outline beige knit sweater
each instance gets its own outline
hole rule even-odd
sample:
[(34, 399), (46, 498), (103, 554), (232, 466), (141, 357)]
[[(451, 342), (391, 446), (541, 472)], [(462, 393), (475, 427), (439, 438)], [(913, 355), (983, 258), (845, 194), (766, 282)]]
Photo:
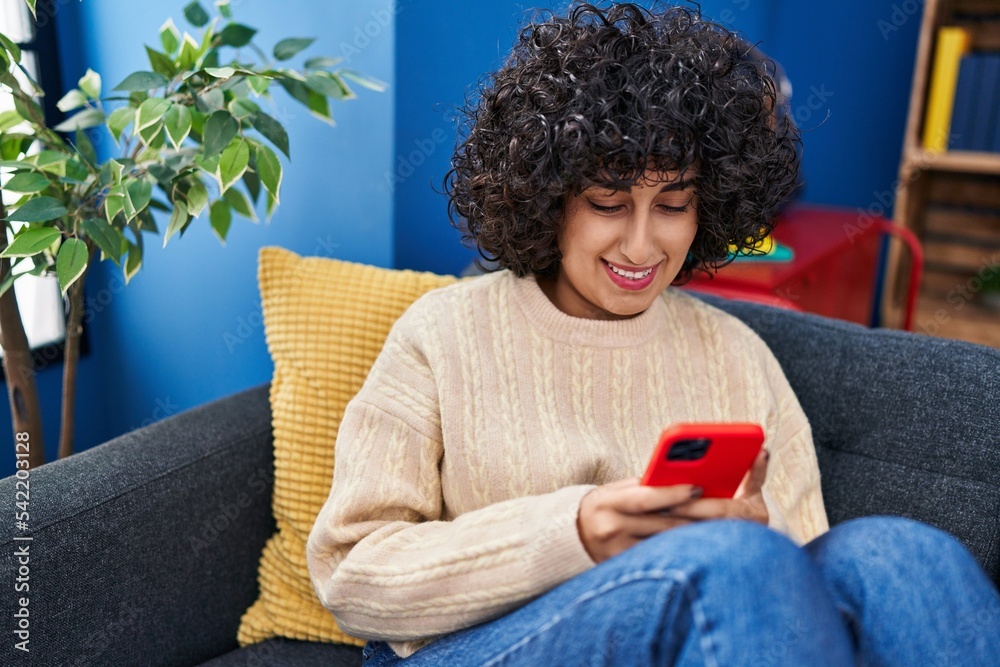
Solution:
[(348, 406), (336, 441), (334, 477), (330, 494), (308, 539), (307, 556), (313, 586), (342, 629), (361, 638), (387, 640), (404, 657), (437, 637), (505, 614), (594, 565), (580, 542), (576, 521), (580, 500), (593, 486), (642, 474), (660, 431), (675, 421), (753, 421), (763, 425), (771, 455), (764, 493), (771, 526), (801, 544), (828, 530), (809, 423), (779, 366), (764, 342), (741, 321), (672, 287), (643, 314), (621, 321), (585, 320), (561, 313), (530, 278), (517, 278), (505, 270), (430, 292), (414, 303), (393, 328), (362, 389)]

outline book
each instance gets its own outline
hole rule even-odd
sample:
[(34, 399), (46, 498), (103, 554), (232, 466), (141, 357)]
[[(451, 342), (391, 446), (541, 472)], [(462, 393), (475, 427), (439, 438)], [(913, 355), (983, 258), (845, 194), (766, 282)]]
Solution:
[(926, 151), (943, 152), (947, 147), (959, 68), (961, 57), (969, 51), (969, 32), (958, 26), (942, 26), (938, 31), (929, 91), (926, 106), (923, 133), (923, 144)]
[(992, 147), (994, 129), (997, 122), (996, 108), (1000, 101), (1000, 52), (980, 54), (981, 65), (979, 77), (980, 84), (978, 94), (978, 101), (975, 118), (973, 122), (973, 133), (972, 150), (981, 151), (989, 151)]
[(951, 150), (973, 150), (974, 123), (977, 111), (978, 91), (980, 84), (980, 73), (982, 62), (981, 54), (970, 53), (961, 58), (955, 93), (951, 124), (947, 148)]

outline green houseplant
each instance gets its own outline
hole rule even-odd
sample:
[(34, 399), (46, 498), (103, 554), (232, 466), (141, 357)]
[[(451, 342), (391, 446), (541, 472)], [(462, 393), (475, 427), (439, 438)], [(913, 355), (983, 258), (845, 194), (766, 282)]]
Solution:
[[(20, 48), (0, 33), (0, 86), (13, 97), (15, 109), (0, 113), (0, 166), (9, 176), (1, 188), (17, 199), (0, 209), (6, 228), (0, 239), (0, 336), (16, 441), (31, 438), (29, 466), (44, 463), (44, 447), (30, 352), (12, 284), (20, 275), (54, 273), (68, 302), (59, 457), (72, 453), (75, 382), (83, 308), (83, 284), (92, 262), (110, 260), (122, 268), (126, 284), (142, 266), (146, 235), (162, 235), (164, 246), (204, 216), (223, 244), (235, 214), (257, 222), (255, 207), (262, 198), (268, 220), (278, 204), (283, 172), (279, 152), (289, 157), (288, 135), (280, 122), (265, 112), (260, 103), (276, 84), (318, 118), (332, 124), (330, 102), (356, 98), (347, 82), (381, 91), (383, 84), (351, 70), (337, 69), (338, 59), (310, 57), (298, 69), (286, 66), (315, 40), (308, 38), (281, 39), (268, 54), (254, 43), (255, 29), (234, 21), (228, 0), (217, 1), (214, 17), (196, 0), (184, 9), (185, 18), (200, 34), (181, 33), (171, 18), (158, 31), (162, 49), (146, 47), (150, 69), (132, 73), (106, 94), (101, 77), (90, 69), (57, 105), (71, 117), (50, 128), (34, 96), (45, 94), (22, 67)], [(101, 162), (88, 133), (109, 131), (118, 152)], [(169, 218), (161, 231), (152, 211)], [(25, 0), (34, 13), (34, 0)]]

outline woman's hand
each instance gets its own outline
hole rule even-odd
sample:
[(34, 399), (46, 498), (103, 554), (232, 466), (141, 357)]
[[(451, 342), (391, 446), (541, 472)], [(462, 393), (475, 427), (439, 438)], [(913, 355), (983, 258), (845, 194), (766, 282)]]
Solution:
[(586, 494), (581, 501), (577, 523), (582, 543), (593, 561), (598, 564), (627, 549), (648, 537), (668, 529), (694, 522), (690, 519), (673, 516), (671, 510), (678, 509), (701, 495), (701, 489), (688, 485), (657, 487), (641, 485), (639, 478), (631, 478), (599, 486)]
[(696, 521), (710, 519), (742, 519), (767, 525), (770, 516), (764, 502), (761, 489), (765, 479), (768, 465), (769, 453), (763, 449), (754, 462), (749, 473), (743, 480), (732, 499), (706, 498), (677, 507), (669, 515), (675, 518), (690, 521)]
[(761, 489), (766, 475), (768, 456), (766, 451), (762, 451), (732, 499), (700, 499), (701, 489), (688, 485), (679, 485), (662, 487), (642, 486), (637, 478), (626, 479), (597, 487), (585, 495), (581, 501), (577, 524), (582, 543), (593, 561), (599, 563), (662, 531), (708, 519), (736, 518), (767, 524), (769, 516), (761, 494)]

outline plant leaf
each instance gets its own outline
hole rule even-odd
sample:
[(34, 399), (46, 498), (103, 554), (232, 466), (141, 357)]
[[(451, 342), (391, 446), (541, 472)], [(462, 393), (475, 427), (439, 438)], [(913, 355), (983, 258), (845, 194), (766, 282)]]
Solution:
[(145, 178), (133, 179), (127, 186), (127, 191), (134, 210), (138, 212), (146, 208), (151, 200), (152, 192), (152, 183)]
[(227, 79), (233, 76), (237, 71), (232, 67), (205, 67), (204, 71), (215, 78), (222, 79)]
[(259, 221), (251, 203), (244, 193), (237, 189), (231, 187), (225, 191), (223, 198), (232, 208), (238, 214), (256, 223)]
[(155, 72), (139, 71), (129, 75), (112, 90), (117, 91), (147, 91), (167, 85), (168, 81), (163, 75)]
[(217, 40), (220, 45), (226, 45), (239, 48), (250, 43), (257, 31), (254, 29), (239, 23), (228, 23), (218, 35)]
[(311, 91), (309, 97), (308, 108), (313, 115), (323, 121), (333, 126), (334, 122), (329, 107), (329, 102), (326, 96)]
[(45, 150), (35, 156), (31, 156), (34, 162), (40, 170), (62, 176), (66, 176), (66, 164), (68, 160), (68, 155), (54, 151), (49, 150)]
[(38, 254), (50, 246), (57, 239), (62, 235), (59, 230), (52, 227), (40, 227), (30, 228), (26, 227), (16, 234), (13, 242), (0, 253), (1, 257), (25, 257)]
[(34, 172), (23, 172), (13, 176), (2, 188), (7, 191), (22, 193), (33, 193), (41, 191), (48, 187), (50, 182), (44, 175)]
[(246, 187), (251, 200), (254, 205), (259, 201), (261, 186), (259, 178), (256, 169), (255, 159), (253, 155), (254, 148), (259, 142), (251, 142), (251, 160), (248, 168), (243, 174), (242, 179)]
[(166, 247), (168, 241), (174, 235), (187, 223), (188, 211), (186, 204), (181, 201), (175, 201), (173, 211), (164, 238), (163, 247)]
[(257, 112), (251, 117), (253, 126), (258, 132), (272, 143), (277, 148), (290, 159), (288, 135), (282, 125), (276, 120), (263, 112)]
[(180, 69), (187, 69), (193, 66), (198, 59), (200, 47), (197, 41), (189, 34), (186, 31), (183, 36), (180, 52), (178, 57)]
[(230, 102), (228, 107), (233, 116), (241, 120), (245, 118), (249, 119), (252, 115), (260, 111), (260, 107), (251, 100), (241, 97), (237, 97)]
[(306, 86), (315, 92), (325, 96), (340, 100), (356, 98), (356, 96), (344, 83), (340, 78), (330, 72), (322, 71), (316, 71), (309, 74), (306, 80)]
[(206, 159), (204, 156), (198, 156), (194, 159), (196, 164), (218, 182), (219, 182), (219, 168), (220, 156), (218, 155)]
[(190, 133), (192, 126), (192, 118), (190, 110), (187, 106), (180, 104), (172, 104), (164, 116), (164, 124), (168, 137), (175, 148), (179, 149), (181, 145)]
[(115, 217), (124, 210), (124, 195), (120, 190), (120, 186), (115, 186), (119, 189), (112, 188), (109, 192), (104, 201), (105, 212), (108, 223), (113, 225)]
[(366, 88), (379, 92), (383, 92), (388, 89), (388, 84), (377, 79), (363, 75), (353, 70), (344, 70), (339, 72), (340, 76), (350, 80)]
[(72, 284), (79, 279), (86, 269), (89, 257), (88, 249), (86, 243), (76, 238), (69, 238), (63, 242), (58, 252), (56, 263), (56, 271), (61, 290), (64, 295)]
[(244, 140), (234, 140), (222, 153), (219, 164), (219, 171), (220, 189), (223, 193), (237, 181), (239, 180), (248, 167), (250, 151), (248, 143)]
[(213, 202), (210, 208), (210, 223), (213, 231), (219, 239), (222, 244), (225, 245), (225, 240), (231, 224), (232, 215), (230, 207), (224, 200), (218, 200)]
[(270, 80), (262, 76), (248, 76), (247, 83), (256, 96), (262, 96), (268, 89), (270, 84)]
[(124, 171), (124, 166), (114, 159), (110, 159), (106, 165), (108, 172), (109, 178), (106, 184), (109, 183), (115, 185), (121, 184), (122, 179), (122, 175)]
[(204, 154), (206, 158), (216, 155), (228, 146), (239, 130), (239, 123), (227, 110), (218, 110), (211, 115), (206, 122), (203, 137), (203, 144)]
[(119, 265), (122, 252), (123, 236), (118, 230), (101, 218), (90, 218), (83, 221), (82, 226), (87, 236), (92, 239), (104, 255)]
[(183, 11), (186, 19), (193, 25), (197, 27), (202, 27), (208, 23), (210, 19), (210, 16), (197, 0), (195, 0), (186, 6)]
[(268, 147), (258, 143), (255, 147), (255, 156), (258, 176), (265, 189), (272, 195), (276, 203), (280, 203), (279, 192), (282, 179), (282, 166), (277, 156)]
[(187, 204), (189, 213), (195, 217), (199, 217), (208, 204), (209, 198), (207, 190), (201, 182), (196, 180), (191, 186), (187, 192)]
[(44, 114), (40, 106), (32, 99), (19, 96), (14, 96), (14, 104), (15, 108), (22, 118), (27, 120), (44, 118)]
[(288, 60), (312, 44), (316, 38), (288, 38), (280, 41), (276, 44), (273, 50), (274, 57), (280, 61)]
[(80, 90), (90, 99), (95, 99), (100, 98), (102, 81), (99, 74), (88, 68), (84, 76), (79, 79), (78, 84)]
[(59, 218), (67, 213), (67, 210), (59, 200), (48, 196), (44, 196), (31, 199), (22, 205), (13, 213), (8, 215), (8, 221), (38, 222), (43, 222)]
[(223, 91), (218, 88), (213, 88), (195, 96), (196, 108), (203, 113), (213, 113), (218, 110), (223, 110), (225, 105), (225, 96)]
[(171, 104), (168, 100), (160, 98), (149, 98), (139, 106), (136, 117), (136, 129), (139, 130), (159, 124), (163, 123), (163, 118)]
[(126, 106), (114, 110), (107, 119), (107, 123), (108, 127), (116, 141), (120, 141), (121, 135), (125, 128), (135, 120), (136, 114), (136, 109), (130, 106)]
[(122, 208), (121, 212), (125, 215), (127, 222), (135, 218), (137, 212), (128, 189), (123, 179), (123, 184), (110, 188), (109, 195), (112, 191), (116, 197), (120, 197), (122, 204)]
[(104, 114), (100, 109), (88, 108), (77, 113), (68, 119), (57, 125), (53, 129), (60, 132), (70, 132), (97, 126), (104, 124), (106, 119)]
[(70, 89), (57, 103), (57, 108), (65, 113), (73, 110), (85, 105), (88, 98), (80, 89)]
[[(10, 53), (15, 63), (19, 63), (21, 59), (22, 55), (21, 51), (17, 44), (10, 39), (5, 34), (0, 33), (0, 43), (2, 43), (6, 51)], [(34, 14), (34, 2), (29, 1), (29, 6)]]
[(265, 221), (269, 222), (277, 205), (277, 203), (273, 197), (270, 193), (266, 193), (266, 200)]
[(128, 241), (128, 255), (124, 270), (125, 283), (128, 284), (141, 267), (143, 254), (142, 246), (133, 244)]
[(15, 110), (7, 110), (0, 113), (0, 133), (6, 132), (24, 121), (20, 114)]
[(174, 54), (179, 47), (181, 37), (179, 31), (171, 18), (168, 18), (164, 24), (160, 28), (159, 34), (164, 51), (168, 54)]
[[(75, 134), (75, 147), (79, 155), (86, 163), (92, 167), (96, 167), (97, 163), (97, 156), (93, 144), (83, 130), (77, 130)], [(72, 161), (67, 163), (67, 177), (75, 175), (79, 181), (86, 177), (87, 169), (82, 165)], [(82, 168), (82, 172), (72, 175), (68, 169), (74, 165), (78, 165)], [(84, 174), (80, 179), (80, 173)]]
[(154, 72), (160, 74), (169, 79), (176, 74), (176, 67), (170, 57), (165, 54), (152, 49), (146, 45), (147, 57)]
[(307, 69), (320, 69), (332, 67), (343, 61), (343, 58), (332, 58), (324, 56), (319, 56), (310, 58), (305, 61), (304, 66)]

